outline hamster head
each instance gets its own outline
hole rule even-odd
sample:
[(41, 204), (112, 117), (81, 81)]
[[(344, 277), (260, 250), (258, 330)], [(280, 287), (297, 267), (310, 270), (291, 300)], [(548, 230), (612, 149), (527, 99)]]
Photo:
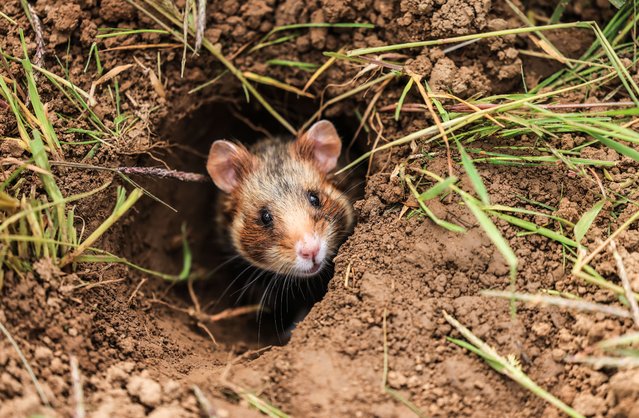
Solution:
[(294, 277), (310, 277), (319, 273), (330, 261), (340, 245), (352, 228), (354, 221), (353, 209), (349, 198), (336, 187), (330, 173), (336, 166), (341, 150), (341, 141), (332, 123), (324, 120), (316, 123), (306, 132), (294, 141), (263, 140), (255, 144), (250, 150), (239, 144), (223, 140), (215, 141), (211, 147), (206, 167), (214, 182), (224, 193), (223, 210), (230, 213), (230, 224), (223, 226), (228, 229), (234, 250), (254, 266), (282, 275)]

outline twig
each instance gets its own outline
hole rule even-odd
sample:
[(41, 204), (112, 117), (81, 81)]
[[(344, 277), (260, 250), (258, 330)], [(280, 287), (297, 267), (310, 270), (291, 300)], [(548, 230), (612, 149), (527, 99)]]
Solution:
[(540, 295), (528, 294), (505, 291), (491, 291), (487, 290), (480, 293), (484, 296), (516, 300), (535, 304), (550, 305), (566, 308), (589, 312), (597, 312), (629, 319), (631, 316), (627, 310), (614, 306), (606, 305), (580, 300), (574, 300), (556, 296)]
[[(32, 5), (25, 0), (23, 0), (22, 5), (35, 34), (36, 50), (33, 60), (33, 65), (40, 67), (43, 61), (45, 45), (44, 44), (41, 22)], [(26, 96), (25, 105), (29, 107), (30, 101), (30, 96)], [(34, 78), (37, 82), (37, 74), (34, 72)]]
[(422, 76), (412, 72), (413, 71), (406, 70), (407, 74), (412, 77), (433, 119), (445, 144), (447, 159), (449, 176), (454, 176), (450, 147), (448, 137), (438, 114), (435, 110), (432, 101), (421, 82)]
[[(401, 112), (425, 112), (428, 110), (426, 106), (422, 104), (418, 103), (404, 103), (401, 108)], [(378, 109), (378, 112), (395, 112), (397, 107), (398, 103), (394, 103), (382, 107)]]
[(203, 37), (206, 25), (206, 0), (198, 0), (197, 9), (197, 20), (195, 49), (195, 53), (198, 53), (202, 45)]
[(81, 289), (85, 290), (89, 290), (93, 288), (109, 284), (118, 283), (127, 280), (123, 278), (119, 278), (121, 279), (116, 279), (106, 280), (98, 282), (92, 283), (86, 282), (73, 287), (72, 290), (77, 290)]
[(634, 297), (632, 288), (628, 279), (623, 261), (620, 254), (617, 250), (616, 244), (613, 239), (610, 243), (610, 247), (617, 265), (618, 273), (622, 283), (625, 293), (626, 298), (630, 306), (635, 326), (639, 327), (639, 306), (637, 301)]
[(366, 122), (371, 113), (374, 109), (375, 105), (383, 93), (385, 89), (392, 80), (393, 79), (389, 79), (382, 83), (381, 83), (377, 90), (377, 91), (369, 103), (363, 115), (362, 116), (361, 121), (347, 149), (347, 156), (349, 151), (350, 151)]
[(75, 409), (74, 418), (85, 418), (86, 412), (84, 403), (84, 399), (83, 390), (77, 357), (73, 355), (70, 355), (70, 364), (72, 380), (73, 391), (76, 408)]
[(565, 357), (564, 361), (572, 363), (590, 364), (594, 369), (607, 368), (634, 368), (639, 367), (639, 359), (635, 357), (629, 356), (620, 358), (616, 357), (605, 356), (595, 357), (579, 355)]
[(147, 280), (147, 278), (143, 278), (140, 282), (136, 287), (130, 296), (127, 301), (127, 304), (130, 304), (133, 299), (139, 290), (142, 286)]
[(442, 53), (446, 54), (450, 53), (456, 50), (479, 41), (481, 39), (477, 38), (476, 39), (472, 39), (456, 44), (444, 49)]
[[(309, 79), (301, 91), (307, 91), (309, 88), (317, 79), (322, 74), (337, 60), (337, 56), (331, 56), (328, 60), (317, 69)], [(344, 50), (343, 48), (337, 51), (338, 54), (342, 54)]]
[(88, 169), (113, 172), (124, 174), (134, 174), (152, 176), (163, 178), (173, 178), (184, 181), (197, 182), (209, 182), (210, 180), (208, 176), (202, 174), (178, 171), (179, 170), (166, 169), (158, 167), (116, 167), (116, 168), (97, 166), (67, 161), (52, 161), (50, 165), (55, 165), (59, 166)]
[(210, 418), (214, 418), (219, 416), (217, 411), (212, 405), (203, 392), (197, 385), (192, 385), (192, 389), (202, 411), (206, 417)]
[(207, 334), (215, 346), (218, 346), (218, 344), (213, 334), (208, 327), (201, 322), (198, 322), (195, 324)]
[(192, 278), (189, 278), (187, 282), (188, 291), (195, 308), (196, 312), (201, 312), (201, 306), (199, 300), (196, 295), (193, 288), (193, 282)]
[(349, 261), (349, 263), (347, 266), (344, 276), (344, 286), (345, 288), (349, 288), (349, 280), (351, 272), (352, 265), (352, 261)]
[(404, 72), (404, 66), (400, 65), (389, 63), (376, 59), (365, 56), (362, 56), (358, 58), (360, 59), (369, 62), (378, 66), (401, 72)]
[[(375, 113), (376, 119), (379, 125), (379, 131), (376, 131), (377, 135), (372, 147), (372, 151), (376, 149), (380, 140), (383, 136), (384, 127), (382, 123), (380, 116), (379, 118), (379, 113)], [(369, 157), (368, 167), (366, 175), (366, 178), (369, 178), (372, 166), (374, 154), (371, 154), (370, 159)], [(375, 130), (372, 123), (371, 124), (371, 129)]]
[(387, 333), (388, 335), (387, 319), (388, 313), (386, 308), (384, 308), (383, 313), (383, 350), (384, 354), (383, 359), (383, 365), (382, 378), (381, 387), (383, 393), (386, 388), (388, 377), (388, 350)]
[(189, 182), (209, 182), (210, 180), (208, 176), (201, 174), (186, 172), (175, 170), (169, 170), (157, 167), (120, 167), (115, 169), (118, 172), (125, 174), (134, 174), (164, 178), (172, 178)]
[(28, 7), (31, 18), (30, 20), (34, 30), (35, 34), (36, 48), (36, 52), (34, 56), (33, 63), (38, 66), (42, 66), (45, 50), (45, 46), (43, 36), (43, 31), (41, 21), (37, 15), (34, 8), (33, 8), (32, 4), (28, 3)]
[[(623, 101), (621, 102), (586, 103), (570, 103), (538, 105), (538, 107), (550, 110), (564, 109), (583, 108), (612, 107), (621, 107), (636, 106), (632, 101)], [(456, 104), (454, 105), (446, 106), (446, 109), (455, 112), (474, 112), (475, 110), (464, 104)], [(483, 103), (479, 103), (474, 105), (481, 110), (494, 108), (502, 104)], [(414, 105), (409, 103), (408, 103), (405, 105)]]
[(226, 309), (216, 314), (211, 315), (203, 312), (197, 312), (193, 309), (188, 309), (180, 308), (158, 299), (151, 299), (150, 302), (160, 304), (187, 315), (199, 321), (217, 322), (226, 319), (251, 313), (257, 312), (262, 307), (259, 305), (252, 305)]

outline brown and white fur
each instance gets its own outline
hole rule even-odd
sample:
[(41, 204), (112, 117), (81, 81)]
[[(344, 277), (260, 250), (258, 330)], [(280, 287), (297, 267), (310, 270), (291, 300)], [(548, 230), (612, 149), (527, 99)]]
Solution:
[(287, 277), (305, 278), (317, 275), (330, 264), (339, 246), (353, 228), (354, 220), (353, 208), (349, 197), (337, 188), (334, 176), (329, 173), (336, 168), (341, 151), (341, 141), (332, 123), (322, 120), (314, 124), (309, 130), (293, 141), (278, 139), (264, 139), (247, 148), (240, 144), (222, 140), (215, 141), (211, 146), (207, 163), (207, 170), (216, 185), (223, 193), (219, 202), (218, 224), (236, 252), (250, 264), (259, 269)]

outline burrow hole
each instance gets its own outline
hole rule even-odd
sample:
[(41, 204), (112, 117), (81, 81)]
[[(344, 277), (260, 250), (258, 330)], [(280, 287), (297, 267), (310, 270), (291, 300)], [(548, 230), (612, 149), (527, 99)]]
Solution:
[[(165, 179), (136, 179), (149, 191), (178, 212), (171, 210), (164, 204), (147, 199), (147, 206), (140, 210), (140, 223), (143, 227), (142, 247), (131, 254), (136, 262), (162, 272), (178, 273), (182, 266), (182, 224), (187, 226), (189, 244), (193, 258), (193, 271), (208, 278), (194, 282), (194, 290), (203, 309), (210, 314), (230, 308), (258, 302), (263, 286), (246, 287), (255, 270), (238, 260), (229, 261), (230, 245), (218, 239), (214, 226), (216, 198), (218, 191), (212, 182), (202, 183), (191, 183)], [(161, 137), (169, 141), (170, 147), (161, 151), (161, 159), (174, 169), (188, 172), (205, 173), (206, 157), (211, 143), (218, 139), (233, 139), (248, 145), (266, 136), (266, 132), (274, 136), (292, 137), (273, 117), (262, 108), (252, 104), (217, 101), (201, 105), (178, 120), (170, 116), (161, 130)], [(300, 314), (325, 294), (327, 281), (311, 282), (303, 293), (289, 288), (281, 298), (287, 302), (281, 311), (248, 314), (216, 323), (210, 326), (218, 341), (230, 344), (241, 343), (251, 347), (275, 344), (280, 345), (287, 342), (292, 321), (301, 319)], [(310, 117), (317, 108), (316, 103), (297, 101), (282, 113), (295, 126), (299, 126)], [(345, 116), (330, 117), (342, 136), (345, 149), (356, 130), (358, 123), (357, 118)], [(190, 306), (191, 300), (186, 285), (179, 284), (170, 289), (183, 306)], [(140, 165), (158, 166), (157, 161), (147, 158)], [(355, 156), (360, 150), (356, 143), (351, 152)]]

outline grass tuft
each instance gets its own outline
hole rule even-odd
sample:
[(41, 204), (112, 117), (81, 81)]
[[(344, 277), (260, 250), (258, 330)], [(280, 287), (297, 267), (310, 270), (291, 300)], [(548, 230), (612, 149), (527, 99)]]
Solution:
[(469, 342), (449, 337), (447, 339), (460, 347), (465, 348), (477, 355), (487, 362), (487, 364), (500, 373), (508, 377), (520, 385), (551, 404), (571, 417), (578, 418), (582, 418), (584, 416), (554, 396), (537, 385), (522, 369), (518, 361), (513, 357), (504, 358), (500, 355), (491, 347), (473, 334), (469, 329), (465, 327), (449, 314), (444, 311), (443, 315), (448, 323), (452, 325)]

